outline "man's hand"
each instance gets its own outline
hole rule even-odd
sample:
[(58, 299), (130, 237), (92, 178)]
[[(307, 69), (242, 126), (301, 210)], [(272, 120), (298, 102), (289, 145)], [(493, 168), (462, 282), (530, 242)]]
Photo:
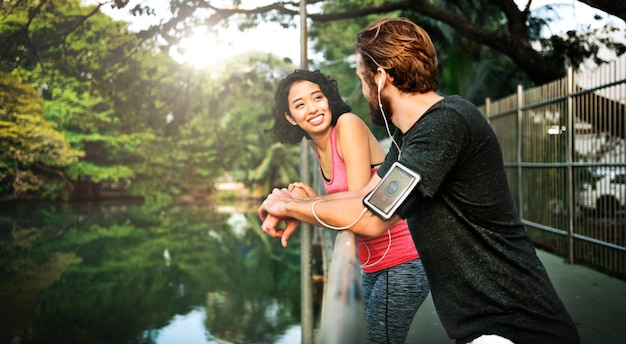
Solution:
[[(286, 247), (289, 238), (295, 231), (299, 223), (297, 220), (290, 218), (286, 212), (286, 203), (300, 196), (297, 192), (292, 192), (287, 189), (274, 189), (272, 192), (261, 205), (258, 210), (259, 217), (263, 221), (262, 226), (262, 230), (271, 237), (280, 237), (282, 246)], [(285, 225), (285, 227), (279, 227), (281, 220)]]
[[(281, 246), (286, 247), (289, 239), (294, 232), (297, 228), (300, 222), (294, 219), (290, 218), (280, 219), (269, 214), (268, 216), (262, 225), (262, 230), (268, 235), (272, 237), (281, 237)], [(278, 227), (281, 221), (284, 223), (285, 227)]]

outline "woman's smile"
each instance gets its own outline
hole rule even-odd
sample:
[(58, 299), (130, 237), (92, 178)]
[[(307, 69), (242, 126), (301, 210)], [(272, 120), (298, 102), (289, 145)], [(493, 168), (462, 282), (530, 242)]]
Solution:
[(314, 118), (309, 119), (308, 122), (312, 125), (319, 125), (323, 123), (324, 118), (324, 114), (323, 113), (319, 115), (314, 117)]

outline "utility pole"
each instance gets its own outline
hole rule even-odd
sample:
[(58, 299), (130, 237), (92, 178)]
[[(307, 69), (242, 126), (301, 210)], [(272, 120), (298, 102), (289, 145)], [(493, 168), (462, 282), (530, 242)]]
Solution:
[[(302, 222), (300, 223), (301, 238), (301, 335), (301, 344), (313, 344), (313, 316), (313, 297), (312, 274), (311, 262), (312, 260), (312, 225)], [(300, 0), (300, 29), (301, 52), (300, 69), (308, 69), (307, 42), (308, 38), (307, 29), (307, 21), (306, 0)], [(300, 147), (301, 152), (300, 156), (301, 166), (301, 180), (310, 185), (309, 150), (307, 140), (303, 137)]]

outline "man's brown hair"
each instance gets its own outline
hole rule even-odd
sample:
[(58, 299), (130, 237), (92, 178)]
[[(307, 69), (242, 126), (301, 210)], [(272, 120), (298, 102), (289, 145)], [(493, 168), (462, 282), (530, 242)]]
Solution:
[(369, 75), (363, 75), (369, 83), (373, 85), (373, 77), (378, 67), (383, 68), (393, 79), (393, 83), (400, 91), (410, 93), (424, 93), (438, 90), (437, 67), (438, 61), (434, 46), (429, 36), (424, 29), (405, 18), (385, 18), (376, 21), (363, 30), (357, 37), (356, 49), (361, 56), (362, 63)]

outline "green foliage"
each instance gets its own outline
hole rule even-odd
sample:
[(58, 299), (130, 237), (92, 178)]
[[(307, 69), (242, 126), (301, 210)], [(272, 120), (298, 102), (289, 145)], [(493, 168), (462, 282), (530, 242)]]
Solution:
[[(213, 180), (227, 171), (241, 171), (240, 176), (245, 179), (249, 170), (260, 164), (272, 142), (263, 130), (271, 126), (270, 105), (274, 87), (278, 79), (293, 69), (293, 65), (269, 55), (249, 54), (226, 63), (220, 73), (213, 73), (177, 63), (167, 54), (156, 49), (151, 41), (128, 31), (126, 23), (113, 21), (92, 7), (81, 6), (78, 0), (58, 2), (21, 2), (15, 6), (1, 5), (0, 10), (6, 14), (0, 22), (0, 67), (5, 70), (13, 70), (24, 77), (23, 88), (38, 89), (43, 99), (30, 102), (25, 97), (22, 106), (37, 106), (38, 117), (32, 117), (25, 108), (22, 115), (12, 117), (11, 124), (2, 117), (4, 147), (9, 147), (2, 156), (0, 194), (6, 195), (14, 190), (9, 179), (18, 180), (21, 192), (38, 191), (50, 197), (69, 193), (73, 184), (79, 181), (101, 185), (122, 184), (130, 194), (144, 195), (149, 202), (171, 202), (181, 195), (207, 195), (211, 193)], [(38, 147), (32, 143), (15, 146), (18, 121), (32, 130), (27, 134), (45, 138)], [(43, 165), (56, 168), (53, 173), (62, 176), (63, 183), (53, 178), (41, 179), (39, 170)], [(65, 146), (55, 146), (59, 153), (53, 158), (43, 150), (43, 146), (63, 139)], [(9, 90), (7, 97), (18, 99), (21, 93)], [(21, 158), (19, 169), (14, 160), (17, 155)], [(297, 162), (289, 161), (290, 168), (295, 168)]]
[[(376, 19), (381, 17), (381, 15), (369, 15), (356, 18), (326, 22), (314, 22), (310, 30), (310, 36), (315, 43), (315, 48), (323, 53), (327, 64), (335, 63), (355, 53), (354, 46), (358, 33), (364, 28)], [(387, 2), (383, 0), (374, 0), (358, 1), (352, 0), (350, 1), (326, 1), (322, 6), (323, 13), (343, 12), (374, 5), (379, 5)], [(389, 16), (394, 16), (394, 14), (386, 14)]]
[(45, 119), (42, 115), (42, 101), (35, 91), (17, 75), (2, 73), (0, 77), (0, 98), (2, 102), (0, 109), (0, 192), (18, 195), (25, 195), (43, 188), (48, 180), (57, 178), (64, 178), (62, 168), (78, 161), (80, 157), (85, 156), (83, 152), (73, 149), (62, 133), (58, 131), (55, 124)]
[(128, 182), (131, 180), (134, 175), (134, 171), (127, 166), (121, 165), (117, 165), (99, 166), (89, 162), (81, 161), (70, 165), (67, 169), (67, 173), (69, 177), (75, 180), (79, 179), (81, 177), (88, 176), (93, 181), (97, 183), (101, 181), (112, 181), (116, 183), (121, 181)]
[[(429, 33), (438, 51), (439, 65), (440, 94), (458, 94), (478, 104), (483, 103), (486, 97), (496, 98), (515, 92), (517, 85), (530, 83), (528, 79), (520, 69), (506, 56), (485, 46), (463, 37), (450, 27), (429, 17), (407, 10), (366, 16), (355, 19), (324, 22), (314, 22), (310, 34), (315, 40), (316, 48), (323, 52), (328, 61), (321, 63), (320, 68), (337, 79), (342, 93), (353, 108), (354, 112), (363, 118), (378, 138), (387, 137), (386, 131), (382, 128), (374, 127), (369, 118), (369, 110), (361, 94), (360, 86), (354, 74), (354, 60), (348, 57), (354, 54), (355, 36), (371, 22), (383, 16), (402, 16), (410, 19), (426, 29)], [(461, 15), (474, 25), (496, 31), (506, 21), (502, 13), (491, 1), (480, 1), (471, 3), (440, 1), (436, 5)], [(335, 1), (326, 2), (322, 9), (323, 13), (344, 12), (354, 8), (381, 5), (385, 1), (371, 0), (365, 2), (352, 0), (339, 2)]]
[[(222, 100), (212, 102), (223, 116), (216, 125), (218, 134), (217, 147), (219, 162), (230, 171), (245, 171), (243, 178), (247, 186), (256, 190), (258, 195), (266, 194), (273, 186), (285, 185), (299, 178), (297, 171), (299, 163), (298, 146), (277, 148), (269, 133), (265, 132), (272, 126), (271, 104), (278, 81), (295, 69), (292, 63), (278, 59), (271, 55), (261, 55), (247, 54), (235, 59), (226, 68), (231, 71), (229, 76), (218, 83), (222, 86), (217, 90), (216, 99)], [(273, 171), (269, 174), (265, 169), (272, 165)], [(282, 154), (274, 154), (279, 150)]]
[(266, 154), (264, 158), (260, 163), (250, 174), (249, 181), (261, 188), (263, 194), (267, 194), (275, 187), (285, 187), (292, 182), (300, 179), (298, 170), (296, 168), (299, 157), (299, 146), (295, 145), (289, 145), (274, 143)]

